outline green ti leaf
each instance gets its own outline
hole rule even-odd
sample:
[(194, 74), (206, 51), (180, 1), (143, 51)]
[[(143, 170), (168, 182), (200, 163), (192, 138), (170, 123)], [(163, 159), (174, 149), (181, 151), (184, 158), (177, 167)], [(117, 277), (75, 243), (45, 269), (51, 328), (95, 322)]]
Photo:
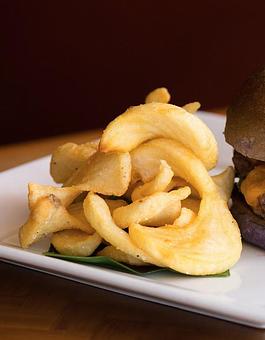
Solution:
[[(43, 254), (50, 257), (51, 257), (81, 264), (88, 265), (93, 265), (111, 269), (128, 273), (136, 275), (146, 275), (155, 273), (170, 272), (179, 275), (184, 276), (188, 276), (177, 272), (168, 268), (161, 268), (153, 265), (147, 266), (140, 266), (142, 267), (126, 265), (122, 263), (116, 261), (108, 257), (104, 256), (88, 256), (90, 257), (76, 256), (62, 255), (55, 252), (50, 250), (50, 251)], [(229, 270), (223, 273), (212, 275), (207, 275), (203, 277), (225, 277), (230, 276)]]

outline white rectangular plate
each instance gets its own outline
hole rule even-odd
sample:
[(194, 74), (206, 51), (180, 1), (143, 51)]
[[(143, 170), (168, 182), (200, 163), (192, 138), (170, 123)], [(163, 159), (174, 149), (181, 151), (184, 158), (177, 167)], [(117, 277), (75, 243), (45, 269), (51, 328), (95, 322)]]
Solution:
[[(77, 264), (43, 256), (42, 253), (48, 249), (49, 244), (47, 240), (27, 250), (20, 249), (17, 237), (18, 228), (26, 219), (28, 214), (27, 203), (27, 182), (35, 182), (43, 184), (51, 184), (52, 182), (49, 176), (49, 156), (0, 173), (0, 211), (1, 215), (0, 224), (0, 259), (10, 262), (98, 287), (147, 300), (160, 303), (203, 314), (259, 328), (265, 328), (265, 296), (264, 292), (265, 272), (265, 251), (246, 245), (244, 247), (241, 259), (231, 271), (231, 276), (224, 278), (198, 278), (181, 276), (171, 273), (152, 274), (146, 277), (140, 277), (111, 270)], [(231, 163), (232, 150), (224, 141), (223, 133), (225, 118), (214, 114), (199, 113), (200, 117), (205, 121), (215, 134), (218, 141), (220, 153), (218, 168), (222, 169)]]

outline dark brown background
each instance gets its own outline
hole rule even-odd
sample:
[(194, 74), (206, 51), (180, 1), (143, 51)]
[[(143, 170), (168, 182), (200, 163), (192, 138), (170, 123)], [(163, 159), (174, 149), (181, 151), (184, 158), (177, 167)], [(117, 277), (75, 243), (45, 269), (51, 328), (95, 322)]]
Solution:
[(185, 1), (120, 1), (18, 1), (2, 0), (0, 12), (1, 31), (3, 35), (0, 57), (0, 104), (1, 126), (0, 143), (6, 143), (72, 131), (104, 126), (109, 120), (131, 105), (141, 103), (146, 93), (155, 87), (164, 86), (169, 88), (173, 96), (173, 102), (181, 105), (192, 100), (200, 100), (205, 109), (227, 105), (231, 100), (244, 78), (253, 70), (265, 61), (265, 25), (264, 21), (265, 1)]

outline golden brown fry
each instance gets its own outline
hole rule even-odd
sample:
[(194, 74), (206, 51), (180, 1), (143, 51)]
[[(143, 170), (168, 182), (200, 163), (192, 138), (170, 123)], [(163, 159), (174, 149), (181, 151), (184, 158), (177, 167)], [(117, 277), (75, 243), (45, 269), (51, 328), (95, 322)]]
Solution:
[(33, 207), (31, 211), (27, 222), (20, 228), (19, 233), (19, 237), (22, 248), (28, 248), (31, 244), (36, 242), (51, 233), (67, 229), (78, 229), (82, 230), (86, 232), (90, 232), (91, 228), (87, 221), (86, 222), (82, 221), (75, 217), (69, 214), (65, 207), (61, 203), (61, 201), (54, 195), (52, 194), (48, 196), (40, 198), (37, 202)]
[(198, 111), (200, 109), (201, 105), (199, 102), (193, 102), (186, 104), (183, 106), (183, 110), (184, 108), (187, 112), (191, 113), (194, 113)]
[(186, 226), (192, 222), (196, 218), (196, 214), (190, 209), (183, 207), (181, 210), (180, 214), (175, 220), (172, 224), (178, 227), (182, 227)]
[(159, 192), (136, 201), (124, 207), (119, 208), (114, 210), (113, 214), (113, 218), (116, 224), (122, 228), (126, 228), (133, 223), (140, 223), (147, 226), (159, 226), (172, 223), (179, 215), (181, 207), (180, 201), (190, 195), (190, 189), (187, 187), (178, 190), (172, 191), (168, 193)]
[(79, 202), (71, 204), (67, 209), (68, 213), (72, 216), (74, 217), (81, 222), (86, 226), (86, 233), (91, 234), (95, 233), (94, 232), (94, 229), (90, 226), (85, 216), (83, 206), (83, 201), (81, 202)]
[(107, 204), (109, 208), (111, 214), (112, 214), (114, 210), (120, 207), (127, 206), (128, 204), (125, 200), (119, 199), (114, 200), (112, 199), (105, 199), (105, 201)]
[(156, 265), (161, 266), (160, 261), (153, 260), (153, 257), (148, 256), (133, 243), (130, 239), (128, 233), (123, 230), (116, 225), (113, 220), (108, 207), (106, 203), (102, 198), (97, 195), (90, 192), (87, 196), (84, 202), (84, 209), (85, 215), (87, 219), (91, 225), (98, 233), (101, 237), (112, 245), (117, 249), (122, 251), (125, 253), (141, 260), (144, 262), (151, 263)]
[[(141, 145), (131, 152), (132, 167), (136, 173), (138, 173), (143, 180), (145, 182), (153, 178), (158, 171), (161, 158), (167, 161), (173, 171), (175, 176), (181, 177), (197, 189), (200, 195), (202, 191), (207, 191), (211, 192), (216, 187), (210, 176), (207, 176), (203, 187), (201, 185), (201, 177), (205, 177), (205, 172), (208, 174), (202, 162), (194, 154), (194, 153), (182, 144), (172, 139), (163, 138), (159, 138), (147, 142)], [(192, 166), (188, 169), (183, 165), (185, 161)]]
[(131, 177), (131, 163), (130, 154), (127, 152), (117, 152), (103, 153), (97, 152), (89, 159), (87, 163), (82, 165), (65, 183), (65, 187), (73, 186), (78, 189), (84, 191), (91, 191), (106, 195), (111, 195), (120, 196), (124, 194), (128, 188)]
[(90, 256), (94, 252), (101, 242), (102, 238), (95, 232), (93, 234), (89, 234), (83, 231), (79, 230), (69, 229), (71, 230), (65, 230), (57, 232), (52, 235), (51, 242), (55, 248), (60, 254), (72, 256)]
[(235, 174), (234, 168), (231, 166), (229, 166), (221, 173), (212, 177), (212, 179), (216, 185), (220, 193), (220, 194), (225, 201), (227, 201), (230, 199), (234, 184), (234, 180)]
[(59, 183), (63, 183), (78, 169), (97, 151), (99, 140), (98, 140), (78, 145), (74, 143), (67, 143), (60, 146), (53, 152), (50, 165), (50, 172), (55, 182)]
[(202, 163), (194, 154), (184, 146), (172, 140), (158, 139), (146, 143), (137, 148), (138, 156), (143, 156), (148, 157), (147, 163), (149, 164), (162, 158), (168, 162), (176, 176), (182, 176), (185, 180), (193, 185), (199, 193), (202, 198), (198, 215), (189, 225), (177, 229), (175, 225), (155, 228), (146, 227), (139, 224), (131, 224), (129, 227), (129, 233), (130, 237), (135, 244), (150, 256), (161, 262), (166, 266), (180, 272), (193, 275), (200, 275), (215, 274), (223, 272), (232, 267), (238, 260), (240, 256), (242, 247), (240, 234), (238, 226), (231, 214), (223, 197)]
[(145, 100), (145, 103), (159, 102), (160, 103), (169, 103), (170, 99), (170, 95), (168, 91), (165, 87), (161, 87), (154, 90), (148, 94)]
[(153, 194), (157, 192), (161, 192), (168, 191), (166, 190), (169, 185), (174, 174), (167, 162), (163, 160), (160, 161), (160, 166), (158, 174), (149, 182), (145, 183), (142, 185), (137, 186), (132, 193), (131, 197), (132, 201), (134, 201)]
[(165, 191), (169, 192), (170, 191), (173, 189), (180, 188), (180, 187), (189, 186), (191, 190), (191, 197), (197, 198), (201, 198), (200, 197), (196, 189), (185, 180), (183, 178), (174, 176), (171, 181), (167, 187)]
[(104, 131), (100, 143), (100, 149), (102, 152), (119, 151), (131, 151), (144, 142), (148, 140), (160, 137), (171, 138), (181, 143), (191, 150), (203, 162), (207, 169), (212, 169), (216, 164), (218, 155), (217, 144), (214, 135), (206, 125), (195, 115), (189, 113), (182, 108), (173, 105), (161, 103), (150, 103), (129, 108), (126, 112), (119, 116), (110, 123)]
[(82, 191), (76, 188), (63, 188), (55, 187), (47, 185), (42, 185), (34, 183), (29, 183), (28, 188), (28, 197), (29, 207), (31, 210), (41, 197), (42, 198), (46, 197), (50, 195), (53, 195), (58, 198), (63, 206), (67, 206), (72, 203), (72, 202), (81, 192)]
[(198, 214), (200, 207), (201, 200), (189, 197), (185, 199), (181, 202), (181, 206), (187, 208), (191, 210), (196, 214)]

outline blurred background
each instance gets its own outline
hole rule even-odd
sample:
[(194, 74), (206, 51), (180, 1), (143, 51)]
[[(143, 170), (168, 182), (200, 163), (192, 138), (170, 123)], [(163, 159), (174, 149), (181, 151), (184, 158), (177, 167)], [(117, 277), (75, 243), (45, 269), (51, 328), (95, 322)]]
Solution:
[(212, 110), (227, 106), (238, 90), (243, 80), (254, 70), (265, 62), (265, 2), (253, 0), (244, 2), (239, 0), (221, 1), (165, 1), (146, 0), (138, 1), (40, 1), (1, 0), (0, 4), (1, 40), (0, 67), (0, 103), (1, 125), (0, 144), (4, 144), (101, 127), (129, 106), (142, 103), (146, 94), (156, 87), (166, 86), (172, 94), (172, 102), (181, 105), (198, 99), (202, 104), (202, 109)]

